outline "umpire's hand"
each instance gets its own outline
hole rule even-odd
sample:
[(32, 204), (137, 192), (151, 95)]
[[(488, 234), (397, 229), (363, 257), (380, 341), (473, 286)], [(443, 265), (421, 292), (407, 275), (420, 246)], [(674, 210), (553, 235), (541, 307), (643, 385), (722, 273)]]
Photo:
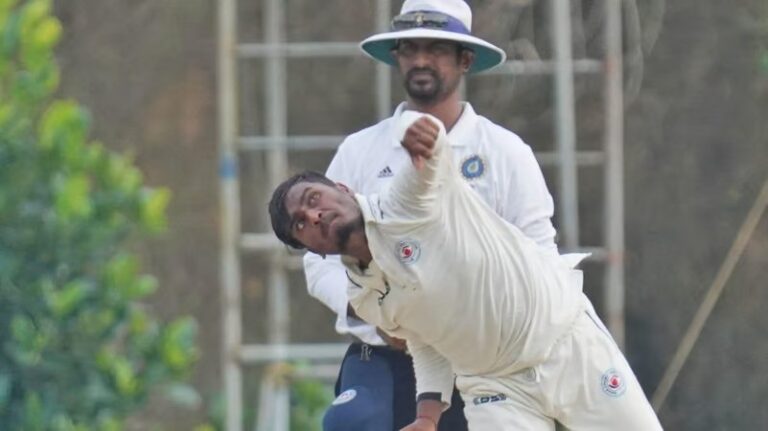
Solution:
[(432, 156), (435, 144), (439, 134), (439, 126), (426, 116), (423, 116), (417, 120), (407, 129), (402, 141), (402, 145), (408, 152), (414, 165), (417, 169), (421, 169), (424, 165), (424, 160), (429, 160)]

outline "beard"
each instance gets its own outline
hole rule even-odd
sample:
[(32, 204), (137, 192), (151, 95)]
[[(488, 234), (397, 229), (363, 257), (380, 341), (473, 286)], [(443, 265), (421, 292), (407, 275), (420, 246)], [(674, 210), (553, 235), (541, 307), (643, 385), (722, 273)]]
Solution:
[[(444, 81), (438, 76), (437, 72), (429, 68), (413, 68), (406, 73), (404, 84), (406, 92), (410, 98), (419, 103), (428, 104), (434, 103), (439, 101), (444, 92)], [(415, 77), (418, 74), (425, 74), (429, 75), (432, 82), (426, 85), (421, 85), (416, 81), (420, 78)]]
[[(421, 68), (414, 68), (408, 71), (403, 82), (404, 88), (410, 99), (419, 104), (424, 105), (434, 105), (444, 100), (455, 92), (458, 88), (460, 83), (460, 78), (453, 81), (446, 81), (439, 76), (435, 70), (427, 67)], [(426, 74), (431, 78), (431, 82), (427, 82), (424, 86), (417, 81), (421, 78), (416, 76), (418, 74)]]
[(364, 229), (364, 222), (362, 214), (357, 218), (344, 225), (338, 227), (336, 232), (337, 238), (337, 245), (340, 251), (343, 253), (347, 250), (347, 246), (352, 233), (361, 229)]

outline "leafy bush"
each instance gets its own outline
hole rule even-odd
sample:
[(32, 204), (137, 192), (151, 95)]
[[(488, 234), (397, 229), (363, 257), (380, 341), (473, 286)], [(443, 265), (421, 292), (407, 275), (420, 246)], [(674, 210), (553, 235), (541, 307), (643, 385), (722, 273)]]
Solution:
[(323, 416), (333, 400), (333, 395), (332, 388), (317, 380), (307, 379), (293, 381), (291, 391), (291, 431), (320, 431)]
[(127, 248), (141, 235), (161, 232), (166, 225), (165, 210), (169, 197), (168, 190), (144, 188), (142, 177), (129, 158), (109, 152), (100, 143), (88, 141), (89, 116), (75, 101), (53, 99), (60, 75), (52, 53), (61, 33), (61, 25), (50, 13), (50, 0), (0, 0), (0, 430), (49, 431), (121, 430), (123, 419), (145, 402), (151, 387), (180, 381), (196, 358), (194, 322), (186, 317), (164, 324), (151, 317), (139, 302), (157, 289), (155, 278), (142, 274), (138, 257)]

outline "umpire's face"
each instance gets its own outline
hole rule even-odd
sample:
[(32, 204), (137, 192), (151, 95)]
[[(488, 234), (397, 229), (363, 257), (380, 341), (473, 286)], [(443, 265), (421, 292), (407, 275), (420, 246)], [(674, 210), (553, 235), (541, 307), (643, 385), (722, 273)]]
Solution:
[(426, 105), (438, 104), (456, 93), (462, 77), (470, 67), (474, 59), (474, 53), (453, 41), (438, 39), (400, 39), (391, 53), (398, 62), (398, 67), (404, 78), (403, 85), (410, 99), (415, 102)]
[(298, 182), (288, 192), (285, 199), (285, 207), (290, 218), (290, 229), (292, 236), (309, 250), (322, 255), (331, 254), (344, 254), (348, 248), (350, 239), (353, 233), (364, 233), (362, 213), (353, 192), (342, 184), (331, 186), (326, 184), (313, 182)]

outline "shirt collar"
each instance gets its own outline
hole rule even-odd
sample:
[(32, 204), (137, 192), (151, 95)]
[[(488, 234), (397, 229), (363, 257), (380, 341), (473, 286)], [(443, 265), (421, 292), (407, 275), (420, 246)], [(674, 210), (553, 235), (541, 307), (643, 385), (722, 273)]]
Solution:
[[(477, 115), (469, 102), (461, 102), (462, 108), (462, 113), (454, 126), (448, 133), (452, 147), (460, 147), (464, 146), (467, 139), (471, 139), (470, 135), (474, 129), (477, 122)], [(407, 106), (407, 102), (402, 102), (397, 107), (393, 115), (391, 125), (392, 130), (398, 119)], [(392, 147), (399, 147), (402, 145), (395, 136), (392, 140)]]
[(355, 194), (355, 197), (360, 208), (362, 213), (363, 219), (366, 224), (371, 223), (375, 223), (378, 219), (376, 216), (378, 210), (377, 209), (378, 195), (374, 194), (368, 196), (360, 194)]

